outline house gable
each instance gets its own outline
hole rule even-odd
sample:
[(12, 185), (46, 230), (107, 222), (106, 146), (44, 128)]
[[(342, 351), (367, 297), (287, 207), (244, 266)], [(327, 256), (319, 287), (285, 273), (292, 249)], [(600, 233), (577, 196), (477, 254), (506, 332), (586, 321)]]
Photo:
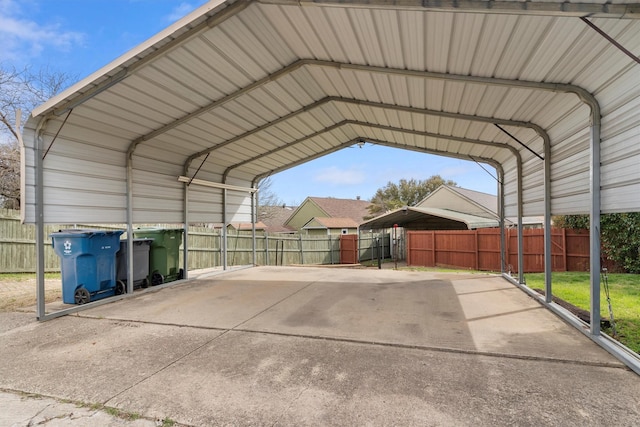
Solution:
[(302, 229), (312, 218), (343, 218), (347, 218), (352, 220), (356, 227), (368, 213), (369, 202), (361, 200), (312, 197), (308, 197), (298, 208), (285, 223), (285, 226), (297, 229)]

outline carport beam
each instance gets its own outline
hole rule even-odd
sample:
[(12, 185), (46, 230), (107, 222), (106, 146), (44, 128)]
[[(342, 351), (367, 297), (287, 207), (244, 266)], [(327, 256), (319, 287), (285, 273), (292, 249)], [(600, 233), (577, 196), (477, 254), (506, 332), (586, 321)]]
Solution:
[(591, 286), (590, 293), (590, 330), (592, 336), (599, 336), (601, 332), (600, 327), (600, 322), (601, 318), (600, 313), (600, 112), (598, 107), (597, 111), (592, 110), (593, 118), (590, 153), (591, 151), (591, 162), (590, 183), (592, 200), (591, 201), (590, 230), (590, 282)]
[(185, 183), (184, 186), (183, 206), (184, 224), (183, 243), (184, 247), (183, 254), (183, 279), (188, 279), (189, 276), (188, 271), (188, 256), (189, 248), (188, 244), (189, 228), (189, 212), (188, 208), (189, 192), (189, 185)]
[(38, 124), (35, 134), (34, 154), (35, 158), (36, 189), (35, 193), (36, 201), (36, 250), (37, 266), (36, 270), (37, 292), (37, 316), (38, 320), (46, 320), (45, 305), (45, 275), (44, 230), (44, 198), (43, 159), (42, 155), (43, 151), (43, 138), (42, 134), (49, 117), (44, 117)]
[(227, 264), (227, 229), (228, 225), (227, 220), (227, 190), (226, 187), (223, 191), (223, 227), (222, 231), (223, 235), (222, 246), (222, 260), (223, 270), (227, 270), (228, 265)]

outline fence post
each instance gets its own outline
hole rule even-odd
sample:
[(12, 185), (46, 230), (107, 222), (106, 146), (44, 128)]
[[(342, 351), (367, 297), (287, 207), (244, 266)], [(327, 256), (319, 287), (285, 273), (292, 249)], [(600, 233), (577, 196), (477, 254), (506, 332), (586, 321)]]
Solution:
[(301, 264), (304, 265), (304, 258), (303, 243), (302, 234), (299, 234), (299, 246), (300, 254)]
[(478, 271), (479, 269), (479, 250), (478, 233), (478, 229), (474, 230), (475, 242), (475, 270)]
[(435, 231), (431, 231), (432, 239), (432, 266), (435, 267), (436, 265), (436, 235)]
[(331, 239), (331, 235), (329, 233), (328, 238), (328, 245), (330, 260), (330, 264), (333, 265), (333, 252)]
[(567, 249), (566, 229), (562, 227), (562, 235), (563, 255), (564, 267), (564, 271), (568, 271), (567, 259), (567, 255), (568, 247)]

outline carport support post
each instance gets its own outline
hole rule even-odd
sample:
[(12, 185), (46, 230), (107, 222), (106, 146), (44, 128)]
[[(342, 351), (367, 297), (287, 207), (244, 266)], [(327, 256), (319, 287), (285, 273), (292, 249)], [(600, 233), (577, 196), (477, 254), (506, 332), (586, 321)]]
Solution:
[(227, 270), (227, 225), (228, 227), (227, 220), (227, 190), (226, 187), (223, 191), (223, 227), (222, 231), (223, 235), (222, 244), (222, 258), (223, 270)]
[(184, 222), (183, 245), (183, 279), (188, 279), (188, 255), (189, 249), (188, 245), (189, 223), (188, 199), (189, 193), (189, 187), (186, 182), (184, 185), (184, 198), (183, 214)]
[(590, 331), (592, 336), (600, 336), (600, 242), (600, 137), (600, 110), (592, 107), (591, 148), (590, 146), (591, 157), (590, 180), (591, 199), (590, 214), (590, 282), (591, 286), (590, 295)]
[(504, 274), (505, 272), (506, 261), (505, 252), (506, 247), (505, 242), (505, 210), (504, 206), (505, 202), (504, 193), (504, 175), (501, 169), (499, 176), (500, 178), (498, 181), (499, 210), (500, 242), (500, 265), (501, 273)]
[[(254, 266), (257, 265), (256, 260), (257, 262), (256, 247), (256, 233), (257, 211), (257, 192), (253, 192), (251, 195), (251, 207), (252, 229), (252, 263)], [(255, 186), (255, 184), (251, 186)]]
[(127, 284), (126, 294), (132, 294), (134, 285), (133, 282), (133, 260), (134, 256), (133, 251), (133, 178), (133, 169), (132, 162), (133, 150), (130, 148), (127, 153), (126, 166), (126, 186), (127, 192), (126, 196), (127, 206), (127, 212), (126, 216), (127, 220)]
[(35, 200), (36, 208), (36, 258), (37, 262), (36, 269), (37, 293), (37, 320), (45, 320), (45, 275), (44, 230), (44, 193), (43, 186), (44, 182), (43, 175), (43, 138), (42, 133), (48, 119), (44, 118), (39, 123), (35, 133), (34, 147), (36, 182)]
[(552, 302), (552, 275), (551, 230), (551, 173), (550, 169), (551, 165), (551, 156), (550, 141), (545, 140), (544, 147), (544, 202), (545, 206), (544, 219), (544, 259), (545, 281), (545, 301), (548, 303)]

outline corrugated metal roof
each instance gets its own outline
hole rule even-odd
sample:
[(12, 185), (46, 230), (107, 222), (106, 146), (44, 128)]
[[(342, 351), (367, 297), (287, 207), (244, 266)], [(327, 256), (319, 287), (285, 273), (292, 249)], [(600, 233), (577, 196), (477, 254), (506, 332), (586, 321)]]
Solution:
[[(25, 130), (25, 221), (36, 222), (36, 136), (40, 133), (45, 149), (51, 147), (42, 164), (44, 184), (44, 222), (126, 222), (128, 205), (134, 223), (183, 222), (185, 185), (176, 178), (180, 176), (251, 188), (258, 179), (364, 140), (406, 149), (476, 160), (503, 169), (507, 216), (516, 216), (520, 183), (525, 215), (542, 215), (544, 207), (544, 137), (550, 137), (551, 202), (553, 214), (589, 212), (590, 201), (590, 106), (584, 102), (593, 93), (602, 110), (602, 211), (640, 210), (640, 148), (640, 66), (579, 19), (585, 15), (631, 52), (640, 52), (640, 20), (633, 3), (501, 2), (404, 2), (397, 4), (376, 0), (342, 2), (270, 0), (215, 1), (211, 2), (36, 109)], [(222, 206), (223, 189), (190, 185), (188, 200), (189, 220), (196, 222), (219, 222), (225, 217)], [(226, 204), (227, 222), (250, 221), (250, 195), (230, 190)]]
[(309, 197), (313, 202), (333, 218), (348, 218), (357, 224), (366, 216), (369, 214), (368, 208), (370, 202), (362, 200), (314, 197)]
[(439, 208), (411, 207), (405, 207), (390, 212), (364, 222), (359, 225), (361, 230), (393, 228), (396, 225), (409, 229), (432, 230), (472, 229), (498, 227), (500, 222), (496, 219), (492, 219), (453, 211)]

